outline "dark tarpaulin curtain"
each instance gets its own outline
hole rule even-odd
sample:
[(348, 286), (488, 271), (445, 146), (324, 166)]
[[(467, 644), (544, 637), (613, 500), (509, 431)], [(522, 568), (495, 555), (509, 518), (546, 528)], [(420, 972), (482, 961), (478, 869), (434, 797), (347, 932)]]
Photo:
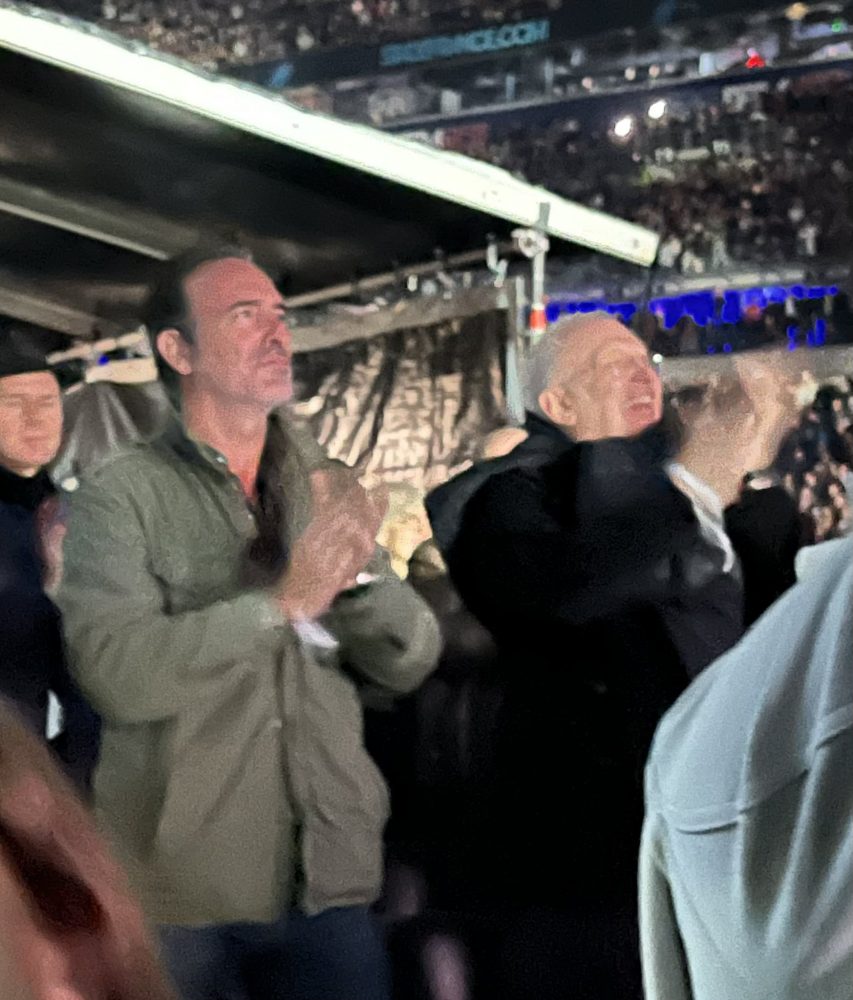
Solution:
[(410, 328), (328, 349), (300, 354), (295, 358), (296, 415), (307, 423), (328, 454), (355, 468), (370, 481), (408, 482), (426, 491), (442, 483), (473, 460), (484, 435), (506, 422), (503, 373), (506, 313), (495, 311), (424, 327)]

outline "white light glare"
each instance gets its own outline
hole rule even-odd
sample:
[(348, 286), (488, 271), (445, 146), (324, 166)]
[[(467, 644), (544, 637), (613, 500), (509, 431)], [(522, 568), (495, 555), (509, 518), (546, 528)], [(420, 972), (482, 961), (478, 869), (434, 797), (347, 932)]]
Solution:
[(659, 365), (663, 363), (663, 357), (660, 353), (655, 353), (652, 357), (652, 363), (655, 365)]
[(629, 137), (633, 131), (634, 127), (634, 119), (630, 116), (624, 116), (616, 121), (613, 127), (613, 131), (615, 136), (622, 139)]
[(648, 116), (653, 120), (659, 120), (663, 118), (666, 113), (668, 106), (666, 100), (660, 99), (651, 104), (648, 109)]

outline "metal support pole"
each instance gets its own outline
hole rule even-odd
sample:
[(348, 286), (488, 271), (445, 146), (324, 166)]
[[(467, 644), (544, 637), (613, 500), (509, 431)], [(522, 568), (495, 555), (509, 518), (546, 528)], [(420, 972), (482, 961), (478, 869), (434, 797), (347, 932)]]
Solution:
[(512, 425), (520, 426), (524, 424), (526, 415), (525, 398), (526, 370), (526, 311), (527, 303), (524, 278), (516, 277), (508, 284), (507, 333), (505, 359), (505, 391), (507, 418)]
[(547, 203), (541, 203), (535, 232), (536, 238), (531, 267), (531, 305), (529, 326), (531, 337), (537, 339), (544, 331), (546, 327), (545, 308), (545, 280), (547, 253), (549, 248), (549, 242), (546, 234), (550, 208)]
[(531, 261), (530, 294), (530, 307), (525, 317), (527, 302), (524, 279), (516, 279), (512, 284), (510, 320), (514, 325), (514, 334), (508, 338), (506, 362), (507, 366), (506, 387), (508, 416), (512, 423), (522, 424), (525, 418), (524, 391), (528, 356), (531, 347), (541, 336), (546, 328), (545, 305), (545, 283), (547, 254), (549, 247), (547, 232), (549, 217), (549, 205), (541, 202), (536, 229), (517, 229), (512, 234), (516, 250)]

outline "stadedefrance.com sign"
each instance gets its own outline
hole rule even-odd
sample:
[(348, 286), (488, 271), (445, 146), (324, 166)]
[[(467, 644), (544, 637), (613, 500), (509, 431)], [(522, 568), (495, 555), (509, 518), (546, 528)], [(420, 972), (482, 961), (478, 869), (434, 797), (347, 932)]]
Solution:
[(410, 42), (384, 45), (380, 50), (380, 66), (385, 67), (402, 66), (467, 55), (499, 52), (509, 49), (529, 46), (546, 42), (550, 36), (550, 23), (546, 18), (471, 31), (462, 34), (435, 36)]

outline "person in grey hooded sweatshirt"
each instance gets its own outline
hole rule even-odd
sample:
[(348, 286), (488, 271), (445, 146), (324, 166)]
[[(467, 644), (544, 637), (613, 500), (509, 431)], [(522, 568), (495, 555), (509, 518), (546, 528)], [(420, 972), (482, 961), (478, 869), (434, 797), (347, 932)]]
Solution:
[(812, 571), (756, 624), (739, 645), (701, 675), (663, 719), (656, 735), (646, 774), (647, 813), (641, 851), (640, 880), (641, 939), (647, 1000), (848, 1000), (853, 994), (853, 545), (848, 539), (815, 564)]

